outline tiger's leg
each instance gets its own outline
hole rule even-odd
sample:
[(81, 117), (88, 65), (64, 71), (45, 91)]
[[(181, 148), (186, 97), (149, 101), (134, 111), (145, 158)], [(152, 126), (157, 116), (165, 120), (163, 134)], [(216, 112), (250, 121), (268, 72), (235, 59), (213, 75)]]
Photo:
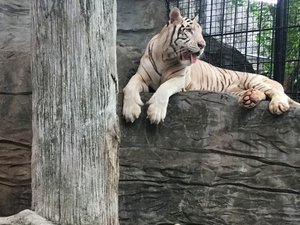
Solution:
[(123, 90), (123, 108), (122, 113), (124, 117), (127, 122), (131, 122), (133, 123), (139, 116), (141, 112), (141, 107), (143, 103), (140, 97), (140, 92), (149, 92), (149, 89), (142, 76), (138, 73), (137, 73), (133, 76), (132, 76), (128, 83)]
[(267, 83), (272, 87), (264, 92), (266, 93), (266, 94), (271, 100), (269, 104), (269, 109), (271, 113), (279, 115), (289, 110), (290, 107), (289, 102), (290, 98), (284, 93), (284, 89), (282, 85), (276, 81), (269, 79), (268, 78)]
[(284, 89), (282, 85), (276, 81), (270, 79), (261, 75), (257, 75), (254, 79), (252, 79), (248, 86), (253, 87), (258, 90), (264, 93), (271, 100), (269, 104), (269, 110), (272, 114), (276, 114), (279, 115), (287, 111), (288, 111), (289, 107), (290, 107), (289, 102), (290, 98), (284, 93)]
[(147, 103), (149, 105), (147, 113), (149, 119), (151, 123), (159, 124), (159, 123), (165, 119), (167, 110), (168, 100), (169, 102), (169, 97), (176, 93), (177, 93), (184, 89), (185, 85), (185, 76), (176, 76), (166, 81), (162, 84), (159, 87)]
[[(269, 104), (269, 110), (272, 114), (276, 114), (279, 115), (285, 112), (289, 109), (289, 101), (290, 99), (284, 92), (283, 86), (279, 83), (264, 76), (260, 75), (252, 75), (249, 79), (250, 73), (247, 78), (247, 76), (244, 78), (249, 80), (249, 82), (245, 85), (247, 89), (251, 89), (251, 88), (260, 92), (262, 96), (264, 95), (269, 98), (271, 100)], [(240, 85), (244, 83), (246, 82), (241, 82)]]

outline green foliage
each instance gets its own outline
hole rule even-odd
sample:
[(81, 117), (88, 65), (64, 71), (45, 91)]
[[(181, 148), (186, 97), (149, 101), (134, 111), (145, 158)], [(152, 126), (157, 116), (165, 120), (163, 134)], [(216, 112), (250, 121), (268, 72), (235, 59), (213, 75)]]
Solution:
[[(287, 47), (285, 69), (285, 80), (287, 80), (291, 83), (287, 84), (286, 82), (287, 89), (293, 89), (293, 87), (298, 81), (300, 77), (299, 71), (299, 67), (300, 35), (300, 7), (299, 0), (288, 0), (288, 24), (289, 28), (286, 29), (287, 35)], [(256, 40), (258, 48), (257, 50), (260, 56), (266, 57), (270, 59), (273, 58), (275, 37), (274, 39), (274, 30), (276, 15), (276, 5), (265, 3), (259, 2), (255, 2), (251, 1), (249, 5), (249, 9), (250, 15), (254, 17), (257, 22), (258, 27), (259, 31), (256, 36)], [(232, 0), (232, 4), (237, 4), (237, 6), (247, 6), (249, 0)], [(265, 63), (263, 66), (263, 73), (272, 76), (272, 74), (269, 74), (271, 70), (271, 63)]]
[[(274, 42), (273, 33), (273, 29), (276, 12), (276, 9), (274, 5), (269, 4), (265, 4), (256, 2), (252, 2), (250, 5), (250, 11), (251, 15), (255, 18), (258, 23), (258, 27), (259, 31), (256, 36), (256, 42), (258, 43), (258, 47), (257, 52), (258, 50), (259, 55), (266, 57), (270, 60), (273, 56), (272, 57), (273, 50), (273, 40)], [(273, 66), (269, 63), (265, 63), (264, 65), (263, 63), (263, 73), (265, 74), (269, 74), (269, 76), (271, 76), (270, 72), (271, 70), (271, 66)]]
[[(299, 71), (295, 71), (295, 67), (296, 68), (300, 66), (295, 64), (299, 64), (300, 38), (300, 5), (298, 0), (291, 0), (289, 1), (289, 5), (288, 18), (289, 24), (292, 28), (288, 28), (288, 35), (287, 40), (288, 44), (287, 49), (287, 60), (294, 60), (294, 62), (288, 62), (286, 65), (286, 75), (289, 76), (294, 76), (290, 78), (293, 80), (291, 81), (294, 85), (296, 83), (300, 76)], [(293, 26), (297, 26), (295, 27), (293, 29)]]

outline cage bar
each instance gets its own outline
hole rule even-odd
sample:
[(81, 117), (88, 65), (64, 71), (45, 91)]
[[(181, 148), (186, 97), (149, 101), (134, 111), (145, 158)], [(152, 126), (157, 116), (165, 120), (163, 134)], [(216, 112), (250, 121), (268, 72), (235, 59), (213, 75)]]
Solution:
[[(192, 17), (198, 14), (203, 30), (205, 39), (209, 44), (213, 40), (219, 42), (221, 47), (219, 51), (220, 57), (217, 66), (228, 68), (245, 68), (250, 64), (256, 73), (265, 75), (278, 81), (284, 85), (288, 94), (295, 99), (300, 99), (300, 44), (290, 43), (292, 38), (297, 34), (299, 35), (296, 39), (300, 41), (300, 10), (297, 0), (278, 0), (277, 5), (255, 0), (167, 0), (170, 8), (175, 6), (181, 9), (184, 16)], [(216, 60), (211, 59), (213, 47), (209, 46), (206, 49), (206, 55), (203, 59), (215, 64)], [(240, 62), (235, 54), (236, 50), (243, 54), (245, 58), (244, 62)], [(224, 55), (228, 48), (233, 49), (230, 53), (230, 63)], [(298, 52), (291, 57), (291, 50)]]

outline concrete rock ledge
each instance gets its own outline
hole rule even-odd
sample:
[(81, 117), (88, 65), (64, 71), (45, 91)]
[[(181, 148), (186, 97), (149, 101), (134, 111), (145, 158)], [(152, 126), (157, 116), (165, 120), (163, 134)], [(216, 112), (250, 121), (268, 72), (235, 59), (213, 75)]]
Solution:
[[(122, 138), (120, 152), (120, 225), (169, 225), (178, 223), (184, 225), (279, 225), (283, 224), (300, 225), (300, 109), (294, 108), (280, 116), (271, 115), (267, 109), (268, 101), (261, 102), (256, 108), (248, 110), (238, 106), (236, 97), (224, 93), (190, 92), (177, 94), (170, 98), (167, 116), (163, 124), (157, 125), (151, 125), (145, 115), (148, 106), (144, 106), (141, 117), (132, 124), (128, 123), (121, 119)], [(144, 103), (152, 94), (143, 94)]]
[[(300, 225), (300, 109), (293, 108), (288, 112), (280, 116), (274, 116), (267, 111), (268, 101), (261, 102), (256, 108), (248, 110), (238, 106), (236, 97), (223, 93), (189, 92), (176, 94), (170, 99), (167, 116), (163, 124), (152, 126), (146, 118), (147, 106), (143, 106), (142, 116), (133, 124), (120, 120), (122, 136), (120, 152), (120, 166), (119, 209), (120, 225), (253, 225)], [(32, 211), (25, 210), (13, 216), (0, 218), (0, 225), (54, 225)], [(150, 98), (151, 94), (141, 94), (144, 102)]]
[(6, 217), (0, 217), (0, 225), (54, 225), (54, 224), (48, 221), (34, 212), (35, 211), (28, 210), (24, 210), (20, 212), (19, 213), (12, 216)]

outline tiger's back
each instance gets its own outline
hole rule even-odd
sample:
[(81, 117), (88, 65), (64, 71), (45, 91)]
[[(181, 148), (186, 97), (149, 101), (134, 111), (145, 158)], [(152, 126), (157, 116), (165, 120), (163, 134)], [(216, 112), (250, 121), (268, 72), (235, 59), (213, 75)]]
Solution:
[[(266, 91), (263, 85), (259, 84), (264, 83), (265, 84), (269, 82), (274, 84), (273, 85), (277, 84), (266, 77), (261, 75), (249, 73), (220, 68), (212, 65), (206, 62), (201, 60), (197, 60), (197, 62), (191, 65), (190, 75), (191, 77), (191, 83), (187, 89), (188, 90), (204, 90), (222, 92), (235, 92), (234, 89), (235, 87), (236, 91), (242, 90), (246, 90), (252, 88), (256, 88), (264, 92)], [(279, 83), (278, 88), (283, 88)]]

